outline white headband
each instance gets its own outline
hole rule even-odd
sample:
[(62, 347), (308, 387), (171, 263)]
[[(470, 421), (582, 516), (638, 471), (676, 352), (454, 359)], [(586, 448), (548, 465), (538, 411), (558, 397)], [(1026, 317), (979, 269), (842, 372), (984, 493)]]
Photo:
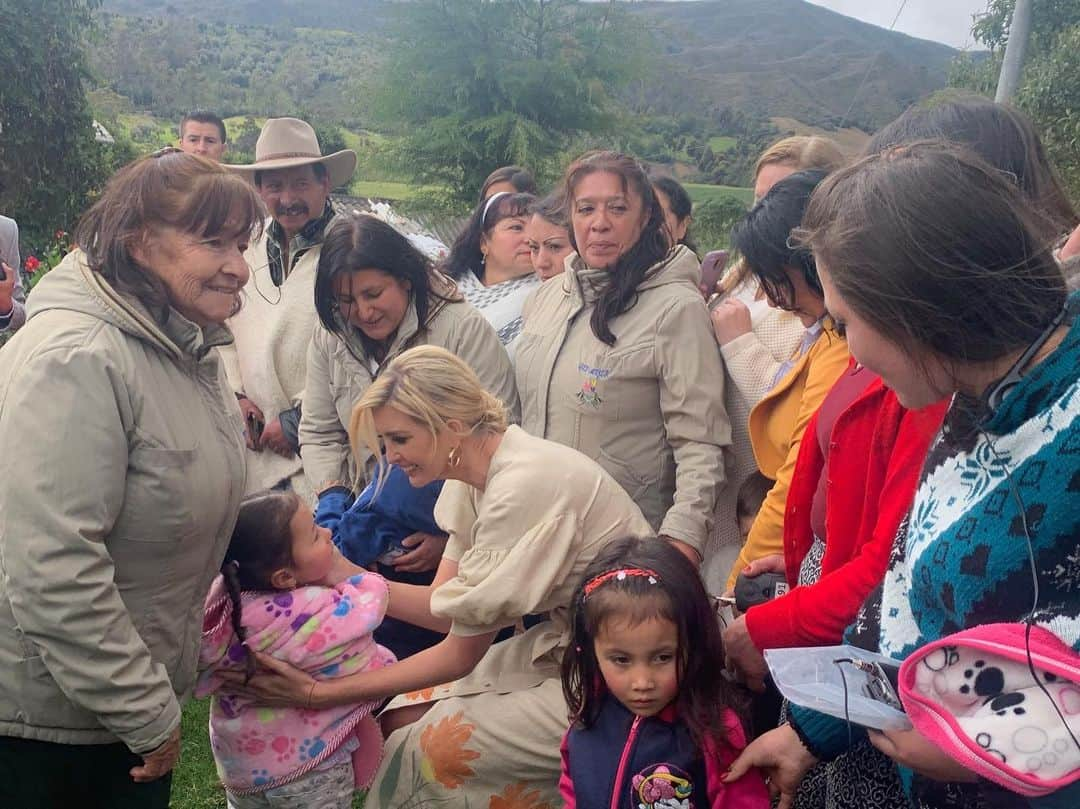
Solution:
[(485, 225), (487, 216), (494, 202), (496, 202), (499, 198), (512, 194), (508, 191), (500, 191), (490, 196), (487, 200), (484, 207), (481, 218), (481, 226)]

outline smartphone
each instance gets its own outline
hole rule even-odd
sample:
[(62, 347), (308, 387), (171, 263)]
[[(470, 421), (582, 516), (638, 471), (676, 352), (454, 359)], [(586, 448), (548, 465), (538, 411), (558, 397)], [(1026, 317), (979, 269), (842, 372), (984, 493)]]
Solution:
[(903, 712), (904, 708), (898, 696), (898, 687), (899, 665), (886, 665), (876, 662), (865, 662), (859, 667), (868, 675), (863, 689), (864, 695), (873, 700), (883, 703), (896, 710)]
[(729, 250), (716, 250), (706, 254), (701, 266), (701, 278), (699, 287), (707, 301), (717, 290), (717, 284), (722, 276), (729, 256)]
[(254, 445), (258, 446), (265, 424), (256, 417), (253, 413), (249, 413), (246, 420), (248, 430)]

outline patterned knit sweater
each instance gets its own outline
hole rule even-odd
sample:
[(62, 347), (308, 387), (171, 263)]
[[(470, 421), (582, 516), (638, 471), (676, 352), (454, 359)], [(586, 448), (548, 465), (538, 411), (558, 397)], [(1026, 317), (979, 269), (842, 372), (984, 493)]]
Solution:
[(1075, 320), (1063, 343), (1013, 390), (967, 446), (956, 446), (964, 440), (946, 432), (931, 453), (911, 510), (905, 547), (894, 557), (884, 581), (880, 628), (881, 652), (900, 660), (925, 643), (978, 624), (1022, 621), (1030, 611), (1034, 600), (1030, 555), (1024, 527), (1026, 521), (1038, 576), (1039, 602), (1036, 620), (1076, 650), (1080, 645), (1080, 353), (1080, 320)]
[[(987, 623), (1024, 621), (1031, 611), (1034, 595), (1030, 560), (1033, 552), (1040, 594), (1035, 620), (1075, 650), (1080, 650), (1080, 316), (1080, 292), (1070, 297), (1070, 329), (1060, 346), (1016, 385), (979, 431), (965, 428), (962, 401), (955, 401), (940, 437), (930, 452), (908, 521), (901, 526), (883, 585), (870, 596), (847, 634), (847, 641), (901, 660), (923, 645), (959, 630)], [(848, 746), (848, 730), (843, 722), (795, 706), (791, 719), (816, 753), (830, 758)], [(1024, 531), (1025, 520), (1031, 543), (1031, 553)], [(1031, 804), (1052, 804), (1044, 799)]]

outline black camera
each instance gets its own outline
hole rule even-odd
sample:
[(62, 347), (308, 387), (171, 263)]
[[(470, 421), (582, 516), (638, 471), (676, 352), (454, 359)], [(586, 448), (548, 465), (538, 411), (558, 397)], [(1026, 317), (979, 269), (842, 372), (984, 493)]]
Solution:
[(741, 573), (737, 578), (734, 590), (736, 608), (741, 612), (746, 612), (749, 608), (765, 602), (788, 592), (788, 584), (784, 574), (770, 572), (751, 577)]

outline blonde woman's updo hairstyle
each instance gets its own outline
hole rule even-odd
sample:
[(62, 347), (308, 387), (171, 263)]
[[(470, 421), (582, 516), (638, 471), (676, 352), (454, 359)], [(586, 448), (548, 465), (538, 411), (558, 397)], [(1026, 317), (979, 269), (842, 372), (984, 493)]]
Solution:
[(131, 249), (158, 228), (171, 228), (203, 240), (250, 234), (251, 241), (258, 240), (263, 225), (265, 210), (254, 188), (242, 178), (214, 161), (169, 148), (132, 162), (117, 172), (108, 182), (101, 196), (80, 221), (75, 236), (91, 270), (102, 275), (116, 291), (139, 302), (163, 323), (167, 316), (168, 299), (163, 283), (135, 261)]
[(374, 423), (374, 410), (386, 406), (393, 407), (427, 429), (435, 440), (454, 420), (465, 426), (461, 435), (505, 432), (508, 422), (506, 407), (497, 397), (485, 390), (476, 374), (468, 364), (446, 349), (430, 345), (422, 345), (407, 350), (394, 359), (362, 396), (353, 409), (349, 432), (354, 454), (361, 460), (364, 446), (379, 460), (379, 482), (384, 478), (386, 465)]
[(755, 164), (754, 173), (755, 179), (765, 166), (779, 164), (791, 165), (795, 170), (820, 169), (830, 173), (842, 167), (846, 161), (838, 146), (828, 138), (817, 136), (790, 136), (773, 143), (762, 153)]

